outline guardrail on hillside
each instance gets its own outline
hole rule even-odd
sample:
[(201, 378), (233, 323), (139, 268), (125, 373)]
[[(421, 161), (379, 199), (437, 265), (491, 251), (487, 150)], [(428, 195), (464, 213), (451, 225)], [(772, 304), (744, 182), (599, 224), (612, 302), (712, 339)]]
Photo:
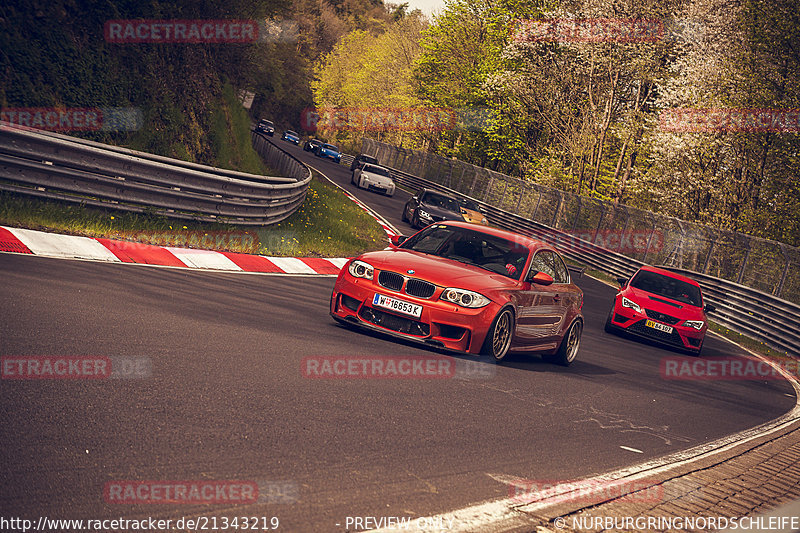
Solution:
[(651, 264), (665, 264), (723, 279), (800, 304), (800, 248), (734, 231), (723, 230), (623, 205), (591, 198), (529, 182), (460, 161), (424, 152), (401, 148), (364, 138), (362, 152), (377, 156), (382, 164), (425, 179), (504, 210), (566, 232), (591, 233), (598, 244), (605, 231), (634, 231), (648, 235), (648, 246), (640, 252), (628, 254), (633, 258)]
[[(770, 294), (723, 279), (670, 266), (663, 266), (697, 280), (706, 297), (718, 307), (710, 316), (714, 322), (749, 336), (783, 352), (800, 357), (800, 306), (780, 299)], [(494, 225), (550, 243), (557, 247), (569, 258), (614, 276), (628, 278), (645, 263), (599, 246), (570, 234), (499, 208), (438, 183), (389, 167), (393, 178), (399, 184), (415, 189), (432, 188), (458, 196), (472, 198), (484, 209), (487, 217)]]
[(135, 212), (149, 212), (173, 218), (245, 225), (265, 225), (279, 222), (290, 215), (302, 205), (311, 179), (310, 169), (259, 134), (253, 133), (254, 147), (270, 167), (286, 175), (282, 177), (261, 176), (211, 167), (54, 133), (14, 126), (0, 121), (0, 190), (75, 203)]

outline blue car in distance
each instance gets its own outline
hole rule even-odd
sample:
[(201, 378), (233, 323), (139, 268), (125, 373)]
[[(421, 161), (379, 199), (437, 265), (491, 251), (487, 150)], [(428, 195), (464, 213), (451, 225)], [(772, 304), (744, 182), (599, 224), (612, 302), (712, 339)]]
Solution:
[(283, 132), (282, 139), (293, 143), (298, 146), (300, 138), (299, 134), (291, 130), (287, 130)]
[(325, 158), (329, 158), (333, 160), (337, 163), (339, 163), (341, 159), (341, 154), (339, 151), (338, 147), (334, 146), (335, 145), (325, 143), (319, 146), (315, 150), (315, 154), (319, 157)]

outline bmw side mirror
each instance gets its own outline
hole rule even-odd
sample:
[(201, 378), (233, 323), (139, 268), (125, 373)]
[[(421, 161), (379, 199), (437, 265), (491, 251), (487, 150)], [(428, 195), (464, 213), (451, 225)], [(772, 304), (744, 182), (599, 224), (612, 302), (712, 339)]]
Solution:
[(707, 312), (712, 312), (716, 311), (716, 306), (710, 303), (707, 303), (704, 307), (704, 311)]
[(619, 277), (615, 280), (619, 283), (620, 287), (624, 287), (628, 281), (627, 278), (621, 277)]
[(546, 273), (542, 271), (538, 272), (530, 279), (532, 283), (545, 286), (550, 285), (554, 282), (553, 277)]
[(394, 235), (390, 237), (390, 241), (392, 245), (397, 246), (401, 245), (402, 243), (406, 241), (408, 237), (401, 235)]

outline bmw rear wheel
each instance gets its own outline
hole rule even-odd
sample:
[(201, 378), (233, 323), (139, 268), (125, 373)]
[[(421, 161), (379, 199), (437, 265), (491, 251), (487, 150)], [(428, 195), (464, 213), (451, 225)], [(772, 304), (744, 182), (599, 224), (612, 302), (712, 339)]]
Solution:
[(495, 319), (485, 339), (482, 351), (485, 355), (491, 355), (495, 361), (502, 361), (508, 353), (510, 347), (514, 329), (514, 315), (510, 308), (504, 308)]
[(564, 366), (568, 366), (576, 359), (579, 348), (583, 327), (582, 321), (576, 319), (570, 327), (568, 331), (565, 335), (556, 353), (552, 355), (543, 357), (549, 362), (555, 363)]

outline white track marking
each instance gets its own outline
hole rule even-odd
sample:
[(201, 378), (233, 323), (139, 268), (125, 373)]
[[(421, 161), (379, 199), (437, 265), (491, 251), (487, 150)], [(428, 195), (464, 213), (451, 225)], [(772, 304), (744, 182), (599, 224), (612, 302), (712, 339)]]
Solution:
[[(797, 378), (766, 358), (749, 350), (745, 350), (771, 365), (787, 379), (795, 390), (796, 403), (793, 409), (778, 418), (755, 427), (711, 442), (632, 466), (589, 478), (582, 481), (596, 483), (600, 490), (609, 483), (622, 480), (627, 482), (665, 479), (676, 468), (709, 458), (756, 439), (761, 438), (797, 423), (800, 418), (800, 383)], [(528, 516), (537, 514), (553, 505), (562, 503), (575, 488), (577, 481), (564, 484), (547, 490), (552, 496), (543, 500), (523, 505), (511, 498), (490, 501), (429, 517), (422, 521), (432, 524), (453, 521), (453, 527), (447, 532), (483, 532), (506, 531), (525, 524), (529, 526), (533, 523)], [(418, 527), (416, 519), (411, 522), (416, 526), (403, 531), (434, 532), (441, 533), (441, 529)], [(377, 533), (389, 533), (392, 529), (372, 530)]]
[(231, 271), (241, 271), (242, 269), (227, 257), (224, 255), (215, 251), (198, 249), (192, 249), (168, 247), (164, 248), (189, 267), (205, 269), (209, 269)]
[(361, 207), (381, 224), (385, 231), (388, 235), (390, 233), (386, 231), (387, 228), (396, 235), (402, 235), (402, 233), (381, 215), (361, 200), (357, 198), (354, 194), (348, 191), (330, 178), (318, 169), (308, 164), (307, 166), (321, 175), (336, 187), (342, 190), (349, 197), (355, 200), (355, 203)]
[(644, 453), (644, 452), (635, 448), (624, 446), (620, 445), (619, 447), (622, 449), (633, 452), (638, 453)]
[(286, 273), (299, 274), (314, 274), (317, 272), (308, 265), (299, 259), (295, 258), (281, 257), (275, 257), (261, 256), (264, 257)]
[(328, 259), (328, 261), (338, 268), (340, 269), (344, 267), (346, 263), (350, 260), (347, 258), (330, 258), (332, 259)]
[(115, 255), (99, 242), (92, 238), (42, 232), (33, 230), (8, 227), (3, 227), (9, 231), (36, 255), (63, 258), (72, 258), (87, 259), (111, 262), (122, 262)]

